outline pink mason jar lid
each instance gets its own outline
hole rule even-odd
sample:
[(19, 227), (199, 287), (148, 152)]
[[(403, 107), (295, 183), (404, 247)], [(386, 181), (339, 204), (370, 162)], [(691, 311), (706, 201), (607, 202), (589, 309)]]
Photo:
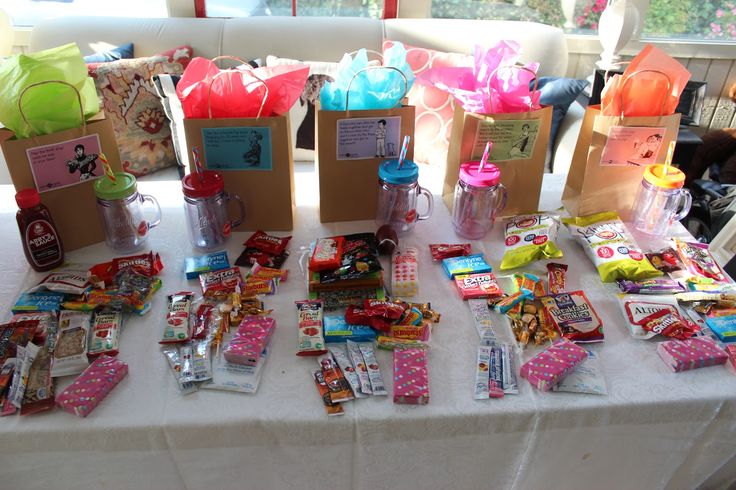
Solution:
[(500, 171), (497, 166), (491, 163), (486, 163), (481, 173), (478, 172), (480, 164), (480, 161), (472, 161), (461, 164), (459, 172), (459, 178), (466, 184), (476, 187), (488, 187), (497, 185), (500, 180)]

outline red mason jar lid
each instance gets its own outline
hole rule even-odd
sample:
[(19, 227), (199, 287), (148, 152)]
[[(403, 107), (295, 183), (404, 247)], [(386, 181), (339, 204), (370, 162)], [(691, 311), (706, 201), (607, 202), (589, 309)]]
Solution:
[(186, 197), (195, 198), (204, 198), (216, 195), (224, 191), (224, 181), (222, 175), (217, 172), (211, 171), (205, 171), (201, 173), (192, 172), (188, 174), (183, 178), (182, 183), (183, 192)]

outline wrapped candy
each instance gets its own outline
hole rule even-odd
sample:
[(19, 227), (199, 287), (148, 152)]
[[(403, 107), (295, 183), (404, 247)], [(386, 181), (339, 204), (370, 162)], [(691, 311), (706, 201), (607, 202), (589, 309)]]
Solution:
[[(406, 50), (402, 43), (396, 42), (384, 52), (383, 67), (389, 69), (375, 69), (363, 70), (370, 67), (366, 50), (361, 48), (353, 58), (347, 53), (342, 59), (338, 68), (338, 74), (334, 82), (327, 82), (320, 91), (321, 110), (345, 111), (348, 101), (352, 110), (392, 109), (399, 106), (406, 93), (410, 90), (415, 78), (410, 66), (406, 60)], [(350, 88), (349, 100), (347, 100), (348, 88)]]
[(415, 348), (394, 349), (394, 371), (393, 402), (399, 404), (416, 404), (423, 405), (429, 403), (428, 356), (427, 350)]
[(567, 340), (563, 339), (537, 355), (527, 362), (521, 367), (521, 376), (527, 379), (533, 387), (541, 391), (549, 391), (562, 380), (579, 364), (583, 362), (588, 356), (587, 352), (582, 348)]
[(185, 118), (236, 118), (276, 116), (286, 114), (302, 93), (309, 73), (309, 66), (300, 64), (255, 68), (241, 66), (235, 69), (220, 70), (213, 61), (205, 58), (195, 57), (189, 63), (176, 87), (177, 95), (181, 101)]
[(671, 340), (660, 343), (657, 347), (657, 351), (660, 357), (670, 369), (676, 372), (688, 370), (720, 364), (724, 364), (728, 359), (728, 354), (711, 339), (703, 336), (699, 336), (686, 340)]
[(460, 103), (466, 112), (477, 113), (505, 113), (526, 112), (540, 109), (539, 92), (530, 89), (530, 82), (535, 79), (539, 63), (527, 63), (522, 67), (516, 66), (521, 53), (521, 46), (514, 41), (500, 41), (486, 50), (477, 45), (474, 50), (475, 67), (442, 67), (426, 69), (418, 78), (419, 83), (435, 87), (450, 94)]
[(112, 357), (102, 355), (95, 360), (74, 382), (56, 397), (56, 402), (63, 410), (81, 417), (86, 417), (128, 373), (128, 364)]

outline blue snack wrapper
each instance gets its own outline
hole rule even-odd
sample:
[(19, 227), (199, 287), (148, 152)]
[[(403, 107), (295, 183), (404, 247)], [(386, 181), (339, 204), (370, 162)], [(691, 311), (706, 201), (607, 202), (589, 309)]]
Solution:
[(185, 258), (185, 271), (187, 279), (196, 279), (201, 273), (230, 268), (229, 260), (226, 251), (219, 251), (200, 256)]
[(54, 311), (61, 311), (61, 303), (65, 301), (66, 294), (57, 292), (39, 292), (35, 293), (25, 293), (21, 294), (12, 309), (12, 313), (31, 312)]
[(330, 315), (323, 317), (324, 334), (325, 342), (328, 343), (345, 342), (347, 340), (358, 342), (373, 342), (376, 338), (376, 333), (370, 326), (364, 325), (353, 325), (347, 324), (344, 315)]
[(474, 254), (472, 255), (448, 258), (442, 260), (442, 266), (448, 277), (452, 279), (457, 275), (466, 274), (471, 274), (492, 272), (492, 268), (485, 260), (483, 254)]
[(708, 326), (718, 338), (721, 341), (725, 343), (736, 342), (736, 316), (730, 315), (731, 316), (726, 316), (707, 318), (705, 321)]

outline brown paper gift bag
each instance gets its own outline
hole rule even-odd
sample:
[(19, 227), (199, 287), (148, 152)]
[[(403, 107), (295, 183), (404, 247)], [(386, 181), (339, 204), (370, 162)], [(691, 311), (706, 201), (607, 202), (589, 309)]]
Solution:
[[(49, 81), (30, 85), (22, 92), (20, 98), (30, 89), (48, 83), (59, 83), (70, 86), (78, 95), (82, 126), (50, 134), (15, 140), (12, 130), (0, 129), (0, 147), (4, 155), (12, 181), (16, 191), (27, 188), (38, 188), (42, 203), (48, 207), (62, 240), (65, 250), (70, 251), (105, 240), (104, 231), (96, 209), (96, 198), (93, 186), (96, 178), (104, 177), (103, 167), (95, 156), (104, 153), (114, 172), (123, 172), (111, 122), (104, 118), (102, 111), (85, 122), (81, 99), (75, 87), (62, 81)], [(82, 166), (73, 164), (78, 153), (76, 149), (79, 145), (84, 146), (81, 156), (88, 160)], [(26, 119), (25, 123), (32, 127)]]
[[(260, 117), (260, 110), (257, 118), (183, 119), (187, 150), (191, 154), (193, 148), (199, 149), (204, 169), (219, 171), (224, 178), (225, 191), (239, 195), (245, 205), (245, 219), (234, 231), (241, 231), (261, 229), (279, 231), (293, 230), (295, 213), (294, 170), (288, 116)], [(195, 162), (190, 159), (190, 171), (196, 171)], [(264, 103), (269, 94), (266, 89)]]
[(493, 141), (493, 147), (488, 161), (496, 165), (501, 173), (501, 183), (507, 188), (508, 198), (506, 206), (498, 215), (509, 216), (536, 212), (538, 208), (552, 119), (552, 107), (544, 107), (540, 109), (521, 113), (479, 114), (465, 112), (461, 105), (456, 103), (448, 152), (442, 196), (448, 208), (452, 211), (454, 190), (459, 176), (459, 168), (462, 163), (480, 159), (487, 141)]
[[(404, 135), (414, 135), (415, 107), (405, 105), (394, 109), (371, 110), (349, 110), (349, 97), (346, 97), (346, 111), (327, 111), (317, 108), (316, 121), (316, 141), (315, 156), (319, 182), (320, 222), (330, 222), (375, 219), (378, 200), (378, 167), (384, 159), (397, 158)], [(363, 71), (374, 69), (392, 69), (400, 72), (397, 68), (376, 66), (359, 70), (353, 78)], [(409, 144), (406, 157), (410, 161), (413, 157), (413, 144)], [(350, 93), (350, 83), (346, 92)]]
[[(647, 164), (662, 163), (670, 142), (676, 140), (679, 128), (680, 114), (662, 116), (636, 117), (602, 116), (599, 106), (588, 106), (586, 110), (574, 152), (562, 197), (562, 203), (572, 216), (586, 216), (600, 212), (617, 211), (623, 220), (628, 220), (632, 206)], [(651, 138), (659, 141), (650, 149), (645, 149), (646, 141)]]

